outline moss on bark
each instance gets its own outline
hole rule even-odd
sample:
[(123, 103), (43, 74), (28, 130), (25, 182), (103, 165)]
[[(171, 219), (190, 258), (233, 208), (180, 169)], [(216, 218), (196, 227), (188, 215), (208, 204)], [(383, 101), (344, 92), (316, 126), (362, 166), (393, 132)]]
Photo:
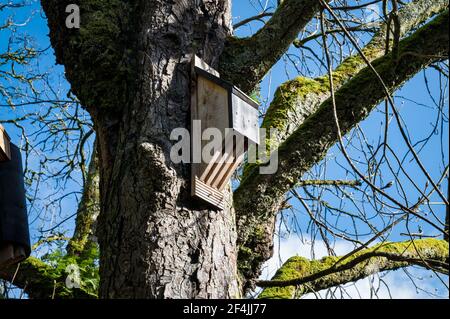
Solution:
[[(244, 266), (245, 276), (250, 279), (258, 277), (262, 263), (272, 255), (274, 218), (287, 191), (296, 185), (299, 178), (324, 157), (329, 148), (337, 142), (337, 134), (334, 121), (332, 100), (326, 100), (279, 148), (279, 169), (274, 175), (259, 175), (257, 166), (248, 172), (234, 196), (236, 210), (238, 215), (239, 246), (250, 248), (254, 253), (247, 260), (244, 255), (240, 255), (239, 263)], [(448, 11), (417, 31), (412, 35), (400, 42), (400, 60), (395, 62), (391, 55), (380, 58), (373, 62), (374, 67), (392, 91), (397, 89), (418, 72), (433, 62), (448, 55)], [(338, 115), (343, 135), (347, 133), (358, 123), (366, 118), (384, 97), (384, 91), (376, 77), (369, 68), (365, 68), (338, 90), (335, 95)], [(254, 227), (265, 223), (266, 232), (264, 236), (255, 235), (253, 231)]]
[[(394, 270), (403, 267), (420, 264), (422, 266), (427, 267), (427, 261), (446, 263), (448, 269), (449, 247), (447, 241), (436, 239), (422, 239), (418, 240), (393, 243), (382, 243), (356, 253), (339, 263), (337, 262), (343, 257), (325, 257), (319, 260), (314, 260), (310, 261), (305, 258), (299, 257), (292, 257), (280, 268), (272, 279), (272, 283), (278, 287), (265, 288), (258, 298), (269, 299), (291, 299), (295, 297), (299, 297), (307, 293), (316, 291), (359, 280), (375, 273), (388, 270)], [(290, 281), (300, 280), (305, 277), (327, 271), (330, 270), (330, 274), (324, 273), (324, 276), (318, 278), (299, 285), (289, 285)], [(350, 265), (350, 269), (346, 269), (346, 265)], [(270, 286), (270, 282), (266, 282), (265, 285)], [(343, 270), (337, 271), (339, 267)]]

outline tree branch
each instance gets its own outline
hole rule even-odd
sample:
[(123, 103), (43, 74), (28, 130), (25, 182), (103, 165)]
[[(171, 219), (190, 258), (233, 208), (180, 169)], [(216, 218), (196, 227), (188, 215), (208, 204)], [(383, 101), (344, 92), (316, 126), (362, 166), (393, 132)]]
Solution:
[[(301, 77), (288, 81), (279, 87), (275, 93), (274, 99), (268, 109), (263, 122), (262, 127), (267, 129), (276, 128), (278, 132), (277, 136), (272, 138), (270, 142), (271, 147), (273, 148), (283, 141), (296, 129), (304, 122), (306, 118), (315, 112), (318, 108), (330, 95), (328, 75), (324, 75), (314, 79)], [(447, 8), (449, 3), (448, 0), (418, 0), (412, 2), (405, 6), (399, 11), (398, 16), (401, 26), (400, 35), (403, 36), (431, 17)], [(364, 60), (360, 55), (356, 54), (347, 58), (333, 72), (333, 82), (336, 90), (338, 89), (367, 65)], [(371, 62), (385, 54), (386, 43), (387, 24), (383, 24), (379, 31), (363, 49), (363, 53)]]
[(284, 0), (277, 9), (270, 20), (254, 35), (248, 38), (241, 39), (237, 38), (230, 38), (221, 56), (220, 67), (220, 72), (222, 76), (248, 93), (252, 91), (257, 84), (261, 81), (264, 76), (288, 49), (299, 33), (320, 9), (320, 3), (316, 0)]
[(358, 180), (307, 180), (302, 180), (298, 182), (296, 186), (300, 187), (311, 186), (347, 186), (354, 187), (361, 186), (362, 182)]
[(234, 30), (247, 24), (251, 22), (256, 20), (264, 22), (263, 18), (271, 16), (273, 16), (273, 13), (269, 12), (263, 12), (259, 14), (252, 17), (247, 18), (233, 25), (233, 28)]
[(90, 162), (86, 180), (83, 190), (83, 194), (78, 207), (77, 216), (75, 222), (75, 227), (74, 234), (68, 244), (67, 249), (68, 255), (76, 256), (81, 254), (93, 244), (95, 244), (95, 224), (100, 211), (99, 186), (98, 155), (97, 157), (97, 142), (94, 142), (93, 154)]
[(56, 269), (36, 258), (31, 257), (18, 265), (11, 266), (0, 270), (0, 278), (9, 282), (19, 288), (23, 289), (31, 299), (48, 299), (52, 298), (65, 299), (76, 298), (87, 299), (96, 298), (96, 296), (83, 289), (68, 289), (65, 284), (66, 274)]
[(449, 248), (447, 241), (435, 239), (423, 239), (419, 240), (395, 243), (382, 243), (368, 249), (362, 250), (344, 260), (340, 257), (326, 257), (320, 260), (310, 261), (301, 257), (292, 257), (279, 269), (271, 281), (261, 281), (256, 284), (261, 287), (268, 287), (261, 293), (260, 298), (290, 298), (299, 297), (309, 292), (313, 292), (356, 281), (379, 272), (417, 265), (428, 269), (432, 268), (441, 273), (448, 274)]
[[(276, 214), (285, 193), (297, 184), (297, 180), (315, 164), (319, 162), (325, 155), (329, 148), (337, 142), (337, 134), (334, 122), (332, 101), (328, 99), (319, 107), (317, 111), (304, 122), (279, 148), (279, 169), (274, 175), (259, 175), (257, 167), (252, 168), (241, 183), (234, 196), (236, 209), (238, 217), (238, 242), (240, 246), (240, 268), (245, 277), (249, 279), (256, 278), (259, 274), (261, 265), (272, 255), (274, 222)], [(446, 58), (448, 54), (448, 11), (417, 31), (412, 35), (400, 42), (399, 52), (400, 60), (394, 60), (391, 54), (385, 56), (374, 61), (373, 66), (393, 92), (418, 72), (437, 60)], [(348, 133), (357, 123), (366, 118), (385, 96), (383, 89), (374, 74), (369, 68), (366, 68), (340, 88), (336, 93), (337, 112), (343, 134)]]

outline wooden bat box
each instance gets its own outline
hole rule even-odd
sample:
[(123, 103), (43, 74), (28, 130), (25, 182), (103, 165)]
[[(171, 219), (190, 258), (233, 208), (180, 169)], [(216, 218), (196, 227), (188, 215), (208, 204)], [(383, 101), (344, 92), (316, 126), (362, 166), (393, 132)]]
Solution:
[[(243, 161), (249, 143), (259, 144), (258, 104), (236, 87), (220, 78), (220, 74), (195, 55), (192, 64), (191, 120), (191, 128), (194, 127), (194, 121), (201, 121), (201, 133), (210, 128), (215, 128), (220, 130), (222, 138), (222, 149), (211, 154), (211, 160), (206, 163), (202, 160), (200, 164), (193, 160), (191, 168), (192, 177), (191, 184), (192, 196), (198, 197), (219, 209), (224, 209), (224, 198), (223, 191), (228, 184), (234, 172)], [(204, 147), (209, 141), (201, 141), (201, 150), (197, 150), (193, 147), (193, 152), (202, 152)]]

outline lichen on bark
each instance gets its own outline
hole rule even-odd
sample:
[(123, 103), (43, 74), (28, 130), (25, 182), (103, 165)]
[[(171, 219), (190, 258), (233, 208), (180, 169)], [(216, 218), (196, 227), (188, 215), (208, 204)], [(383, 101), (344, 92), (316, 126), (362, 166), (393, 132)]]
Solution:
[[(238, 242), (241, 248), (246, 246), (254, 253), (250, 256), (241, 254), (239, 261), (251, 287), (251, 279), (259, 276), (261, 265), (272, 256), (274, 220), (286, 192), (297, 184), (299, 178), (326, 155), (327, 150), (336, 143), (337, 137), (331, 100), (326, 100), (301, 126), (282, 143), (278, 150), (279, 158), (279, 164), (278, 171), (272, 175), (259, 175), (257, 166), (250, 170), (235, 193), (234, 198), (238, 216)], [(397, 61), (388, 55), (375, 60), (372, 64), (392, 91), (396, 90), (415, 74), (430, 64), (448, 55), (448, 12), (446, 12), (401, 41), (399, 50), (401, 58)], [(365, 68), (340, 88), (335, 94), (338, 116), (343, 135), (347, 133), (358, 123), (366, 118), (384, 97), (383, 89), (376, 77), (369, 68)], [(262, 236), (254, 234), (253, 230), (255, 226), (265, 224), (266, 233)]]
[[(317, 109), (329, 96), (329, 86), (328, 75), (324, 75), (313, 79), (304, 77), (300, 77), (287, 81), (278, 88), (272, 101), (266, 113), (262, 126), (267, 129), (272, 128), (276, 128), (279, 134), (272, 138), (270, 142), (272, 147), (277, 146), (283, 141), (299, 127), (307, 117), (314, 113)], [(400, 36), (404, 36), (419, 25), (434, 15), (444, 10), (448, 7), (448, 0), (419, 0), (406, 4), (399, 12), (399, 17), (401, 28)], [(364, 59), (359, 54), (355, 54), (346, 58), (333, 72), (333, 82), (335, 89), (339, 89), (343, 85), (351, 78), (366, 66)], [(372, 61), (384, 55), (386, 50), (386, 23), (382, 23), (380, 29), (367, 44), (362, 50), (368, 60)]]
[[(361, 250), (343, 260), (342, 257), (334, 256), (325, 257), (319, 260), (309, 260), (303, 257), (295, 256), (287, 260), (270, 281), (263, 283), (266, 287), (258, 297), (262, 299), (291, 299), (295, 297), (300, 297), (310, 292), (314, 292), (359, 280), (375, 273), (416, 265), (428, 268), (427, 262), (442, 263), (448, 266), (449, 252), (448, 241), (431, 238), (412, 241), (381, 243), (369, 248)], [(289, 281), (299, 280), (324, 271), (324, 275), (302, 284), (294, 285), (289, 285)], [(270, 287), (271, 283), (275, 287)]]

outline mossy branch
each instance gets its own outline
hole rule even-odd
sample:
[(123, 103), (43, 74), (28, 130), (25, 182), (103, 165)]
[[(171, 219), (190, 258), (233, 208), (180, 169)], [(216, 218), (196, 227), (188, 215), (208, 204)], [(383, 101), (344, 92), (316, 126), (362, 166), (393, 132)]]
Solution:
[[(267, 129), (275, 127), (278, 131), (278, 136), (274, 137), (270, 142), (272, 149), (277, 146), (282, 142), (297, 128), (304, 122), (307, 117), (314, 113), (321, 104), (328, 98), (330, 94), (328, 75), (326, 75), (313, 79), (301, 77), (288, 81), (281, 85), (277, 90), (274, 98), (266, 113), (262, 126)], [(401, 25), (400, 36), (404, 36), (419, 25), (427, 20), (431, 17), (447, 8), (449, 4), (449, 0), (417, 0), (406, 5), (399, 11), (398, 16)], [(356, 54), (345, 59), (333, 72), (333, 83), (336, 89), (338, 89), (365, 67), (366, 63), (360, 55)], [(380, 29), (363, 49), (363, 53), (371, 62), (385, 54), (386, 46), (387, 23), (383, 23), (380, 27)]]
[(411, 241), (392, 243), (383, 243), (356, 253), (345, 259), (338, 257), (326, 257), (320, 260), (310, 260), (300, 257), (292, 257), (279, 269), (271, 281), (261, 281), (256, 284), (261, 287), (266, 287), (260, 295), (259, 298), (285, 298), (289, 299), (302, 296), (307, 293), (321, 290), (356, 281), (376, 273), (416, 265), (443, 273), (448, 275), (449, 265), (449, 247), (447, 241), (435, 239), (422, 239)]
[(279, 6), (269, 21), (257, 33), (250, 37), (242, 39), (236, 38), (230, 38), (221, 57), (220, 70), (222, 76), (248, 93), (252, 92), (255, 87), (272, 67), (281, 57), (285, 53), (301, 31), (320, 9), (320, 3), (316, 0), (285, 0)]
[(77, 216), (76, 216), (74, 233), (67, 246), (67, 253), (73, 256), (81, 254), (92, 245), (96, 245), (95, 238), (95, 226), (100, 210), (99, 177), (98, 162), (97, 142), (94, 142), (94, 149), (87, 174), (86, 182), (83, 189), (83, 194), (78, 206)]
[(9, 282), (19, 288), (23, 289), (28, 296), (33, 299), (70, 299), (74, 298), (83, 299), (91, 299), (97, 297), (86, 289), (68, 289), (65, 284), (65, 281), (67, 274), (45, 263), (39, 259), (31, 257), (18, 265), (10, 266), (0, 270), (0, 278)]
[[(258, 167), (253, 168), (248, 174), (234, 194), (235, 205), (238, 218), (238, 241), (242, 252), (239, 257), (241, 271), (247, 279), (256, 278), (259, 274), (261, 265), (272, 255), (273, 232), (275, 216), (286, 192), (297, 184), (299, 178), (324, 157), (326, 153), (337, 141), (337, 134), (333, 114), (333, 106), (331, 100), (326, 100), (279, 148), (279, 162), (278, 171), (272, 175), (259, 175)], [(391, 91), (395, 91), (409, 79), (435, 61), (448, 56), (448, 11), (400, 42), (399, 53), (401, 58), (397, 61), (392, 58), (391, 54), (382, 57), (374, 61), (373, 65)], [(336, 93), (337, 112), (343, 134), (347, 133), (358, 123), (367, 117), (385, 96), (382, 86), (369, 68), (365, 68), (339, 89)]]

